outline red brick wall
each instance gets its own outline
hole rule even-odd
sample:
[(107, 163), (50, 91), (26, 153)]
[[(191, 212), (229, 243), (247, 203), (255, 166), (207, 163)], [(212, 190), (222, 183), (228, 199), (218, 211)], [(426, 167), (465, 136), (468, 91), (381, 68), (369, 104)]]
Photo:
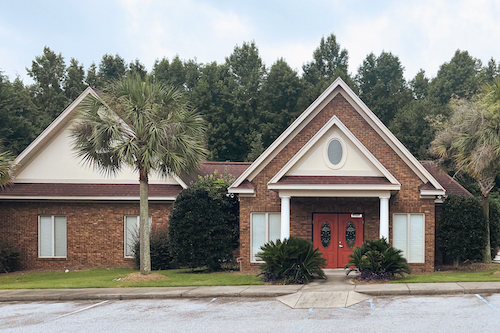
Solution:
[[(425, 237), (426, 254), (425, 252), (426, 264), (413, 264), (414, 272), (429, 271), (434, 270), (434, 200), (423, 200), (419, 198), (419, 187), (423, 183), (408, 166), (340, 94), (331, 101), (299, 132), (251, 182), (256, 190), (256, 198), (240, 198), (240, 234), (241, 254), (244, 258), (243, 269), (248, 270), (256, 270), (257, 264), (250, 264), (250, 212), (280, 212), (280, 199), (277, 193), (267, 189), (267, 183), (298, 151), (335, 114), (362, 143), (398, 180), (402, 184), (401, 189), (397, 194), (392, 196), (390, 202), (390, 228), (392, 233), (392, 213), (425, 213), (426, 232)], [(312, 212), (365, 212), (365, 220), (364, 233), (365, 239), (378, 238), (379, 232), (379, 198), (299, 198), (291, 197), (291, 235), (303, 237), (311, 239), (312, 219)]]
[[(2, 236), (16, 243), (21, 251), (22, 257), (21, 261), (22, 269), (31, 269), (80, 268), (106, 266), (133, 266), (132, 260), (124, 257), (124, 215), (139, 215), (139, 203), (107, 203), (37, 202), (20, 203), (16, 202), (0, 202), (0, 228)], [(65, 215), (67, 219), (67, 259), (38, 258), (38, 215)], [(167, 227), (168, 217), (172, 203), (150, 203), (149, 212), (152, 217), (153, 227)]]

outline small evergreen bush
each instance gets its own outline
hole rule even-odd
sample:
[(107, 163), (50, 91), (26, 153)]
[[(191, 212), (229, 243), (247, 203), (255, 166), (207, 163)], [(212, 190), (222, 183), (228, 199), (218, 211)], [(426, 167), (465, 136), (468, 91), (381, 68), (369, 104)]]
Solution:
[(385, 238), (373, 240), (366, 240), (361, 246), (357, 246), (349, 256), (351, 258), (344, 268), (348, 269), (349, 267), (348, 274), (352, 271), (356, 270), (360, 272), (360, 279), (367, 280), (379, 280), (392, 279), (396, 276), (402, 276), (405, 274), (410, 274), (411, 270), (405, 258), (401, 255), (402, 251), (395, 248), (390, 245)]
[(221, 270), (223, 264), (233, 260), (233, 251), (238, 247), (238, 231), (237, 200), (234, 196), (227, 196), (225, 188), (209, 190), (198, 185), (192, 185), (186, 189), (182, 190), (177, 197), (169, 217), (169, 236), (171, 253), (176, 263), (180, 266), (188, 267), (192, 269), (204, 267), (211, 271)]
[(3, 239), (0, 239), (0, 272), (4, 272), (6, 273), (15, 271), (19, 269), (20, 265), (20, 251), (11, 243)]
[[(481, 260), (486, 244), (487, 237), (486, 228), (486, 218), (481, 204), (478, 198), (450, 195), (444, 203), (442, 208), (441, 219), (438, 226), (437, 237), (439, 249), (443, 255), (444, 264), (453, 262), (456, 266), (460, 261), (471, 260)], [(493, 213), (492, 220), (497, 219)], [(497, 233), (494, 229), (493, 233)]]
[[(150, 232), (150, 247), (151, 269), (154, 270), (165, 270), (175, 268), (175, 267), (172, 261), (172, 256), (170, 255), (168, 237), (168, 232), (167, 228), (152, 228)], [(136, 268), (140, 268), (140, 242), (137, 236), (134, 242), (134, 264)]]
[(257, 253), (257, 258), (265, 262), (260, 268), (261, 270), (260, 276), (263, 281), (274, 283), (279, 280), (283, 280), (283, 284), (298, 283), (302, 284), (307, 283), (314, 277), (325, 278), (324, 271), (320, 268), (326, 266), (326, 259), (322, 258), (318, 248), (314, 249), (313, 243), (304, 239), (291, 236), (291, 237), (282, 241), (278, 239), (275, 244), (272, 240), (261, 247), (262, 252)]
[(500, 249), (500, 205), (491, 199), (490, 204), (489, 216), (490, 224), (490, 234), (491, 256), (493, 260)]

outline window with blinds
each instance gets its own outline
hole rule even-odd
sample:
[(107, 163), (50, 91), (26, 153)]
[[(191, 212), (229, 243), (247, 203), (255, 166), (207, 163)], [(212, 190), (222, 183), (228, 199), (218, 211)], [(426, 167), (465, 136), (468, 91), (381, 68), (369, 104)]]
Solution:
[[(125, 233), (124, 238), (125, 236), (124, 242), (125, 246), (124, 253), (126, 258), (132, 258), (134, 255), (134, 245), (136, 241), (139, 237), (139, 233), (140, 217), (137, 215), (125, 215)], [(149, 225), (151, 229), (152, 219), (153, 217), (149, 216)]]
[(66, 258), (67, 254), (67, 235), (66, 216), (46, 215), (40, 215), (39, 220), (39, 258)]
[(256, 254), (262, 250), (259, 248), (269, 241), (275, 241), (281, 237), (281, 213), (251, 213), (251, 247), (252, 251), (251, 256), (251, 262), (259, 262), (256, 257)]
[(393, 214), (393, 246), (398, 249), (402, 250), (402, 255), (406, 258), (409, 263), (425, 263), (425, 218), (424, 214)]

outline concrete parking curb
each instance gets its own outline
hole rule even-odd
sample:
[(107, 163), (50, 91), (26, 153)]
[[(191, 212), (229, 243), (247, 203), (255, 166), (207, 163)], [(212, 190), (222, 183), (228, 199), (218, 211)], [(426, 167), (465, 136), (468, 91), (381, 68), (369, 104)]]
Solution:
[[(124, 288), (93, 288), (71, 289), (0, 289), (0, 302), (24, 301), (28, 302), (39, 301), (103, 300), (163, 299), (194, 298), (237, 297), (276, 297), (294, 294), (299, 292), (303, 293), (320, 292), (330, 293), (336, 289), (326, 285), (322, 286), (306, 287), (302, 285), (258, 285), (250, 286), (241, 286), (183, 287), (146, 287)], [(363, 294), (373, 296), (443, 295), (466, 294), (485, 294), (500, 293), (500, 282), (462, 282), (458, 283), (415, 283), (373, 284), (345, 286), (350, 290)]]
[(361, 293), (374, 296), (384, 296), (425, 295), (429, 296), (436, 295), (471, 294), (485, 293), (489, 294), (494, 293), (500, 293), (500, 282), (461, 282), (457, 283), (453, 282), (454, 283), (412, 283), (390, 284), (357, 285), (354, 291)]
[(147, 287), (125, 288), (95, 288), (73, 289), (18, 289), (0, 290), (0, 302), (23, 301), (51, 301), (92, 300), (120, 300), (143, 299), (164, 299), (187, 298), (239, 297), (276, 297), (296, 293), (304, 286), (300, 285), (274, 285), (264, 286), (259, 285), (255, 286), (223, 286), (201, 287)]

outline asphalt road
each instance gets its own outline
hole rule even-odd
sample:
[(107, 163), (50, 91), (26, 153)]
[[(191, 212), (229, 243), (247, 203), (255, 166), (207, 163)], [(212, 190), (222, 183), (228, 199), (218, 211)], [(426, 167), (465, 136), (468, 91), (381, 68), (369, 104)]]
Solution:
[(327, 309), (292, 309), (273, 299), (224, 298), (210, 299), (180, 299), (158, 300), (57, 302), (22, 302), (0, 303), (0, 332), (7, 332), (187, 332), (399, 332), (500, 332), (500, 294), (492, 295), (472, 295), (425, 297), (410, 296), (387, 297), (378, 297), (347, 308)]

